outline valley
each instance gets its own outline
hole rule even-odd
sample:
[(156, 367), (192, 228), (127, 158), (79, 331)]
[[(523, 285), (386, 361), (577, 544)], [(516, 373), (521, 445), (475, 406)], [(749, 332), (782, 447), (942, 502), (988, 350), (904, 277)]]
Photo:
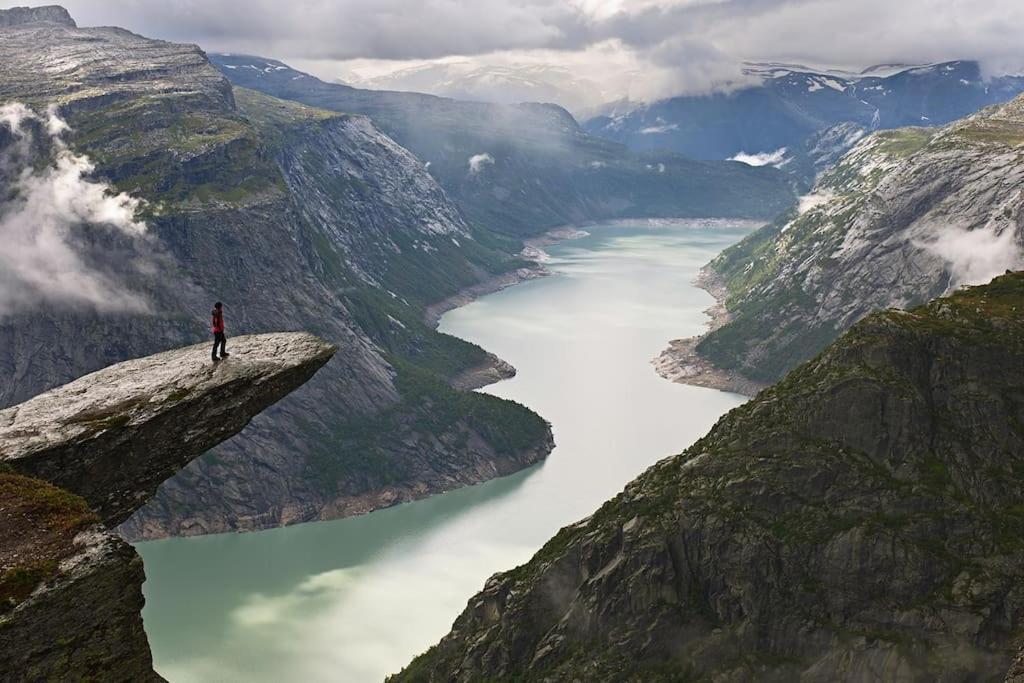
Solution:
[(137, 545), (147, 570), (145, 621), (158, 671), (172, 681), (233, 680), (276, 680), (293, 675), (309, 681), (332, 681), (339, 670), (351, 681), (377, 681), (399, 669), (443, 634), (467, 598), (491, 573), (522, 562), (559, 527), (577, 520), (654, 462), (696, 439), (724, 412), (744, 400), (739, 396), (664, 382), (647, 362), (674, 330), (701, 330), (709, 296), (688, 284), (702, 263), (749, 231), (749, 227), (681, 225), (654, 228), (632, 225), (587, 227), (590, 235), (549, 245), (551, 275), (506, 289), (445, 314), (440, 329), (483, 345), (515, 365), (518, 376), (487, 388), (488, 392), (523, 403), (552, 421), (557, 446), (544, 463), (512, 476), (359, 517), (249, 534), (161, 540)]

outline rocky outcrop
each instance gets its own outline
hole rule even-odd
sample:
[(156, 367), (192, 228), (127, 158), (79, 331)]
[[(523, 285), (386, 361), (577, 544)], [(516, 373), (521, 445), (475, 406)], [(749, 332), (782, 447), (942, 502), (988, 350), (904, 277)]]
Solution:
[(336, 348), (310, 334), (282, 333), (233, 337), (230, 358), (211, 364), (207, 343), (116, 364), (0, 412), (0, 462), (19, 473), (45, 480), (83, 497), (104, 523), (116, 527), (152, 497), (158, 485), (200, 455), (242, 430), (254, 416), (307, 381), (334, 355)]
[(1014, 661), (1009, 670), (1005, 679), (1005, 683), (1024, 683), (1024, 650), (1022, 650)]
[(892, 310), (867, 317), (822, 354), (726, 416), (687, 452), (656, 464), (589, 518), (558, 533), (526, 565), (491, 578), (456, 621), (450, 634), (395, 678), (402, 681), (549, 680), (626, 681), (689, 680), (748, 681), (977, 681), (1003, 678), (1015, 656), (1024, 619), (1024, 476), (1024, 273), (1016, 273), (907, 312)]
[[(99, 524), (79, 530), (64, 553), (41, 559), (34, 555), (31, 567), (9, 566), (7, 553), (2, 550), (4, 579), (31, 580), (29, 595), (12, 607), (10, 595), (0, 595), (7, 604), (0, 604), (0, 671), (4, 680), (66, 680), (159, 681), (164, 680), (153, 671), (151, 655), (141, 616), (144, 600), (141, 588), (145, 578), (141, 559), (130, 545)], [(0, 475), (0, 487), (7, 477)]]
[(143, 563), (132, 547), (110, 530), (147, 501), (159, 483), (197, 456), (241, 430), (255, 414), (303, 384), (334, 355), (336, 348), (308, 334), (283, 333), (233, 338), (231, 357), (213, 365), (206, 344), (121, 363), (87, 376), (0, 413), (0, 678), (7, 680), (91, 680), (134, 681), (157, 680), (141, 618)]
[(1019, 198), (1024, 190), (1024, 169), (1018, 160), (1024, 140), (1024, 98), (1019, 98), (940, 129), (911, 128), (877, 133), (860, 142), (820, 179), (812, 193), (802, 198), (799, 209), (757, 232), (716, 258), (709, 266), (725, 285), (725, 301), (731, 321), (703, 337), (695, 348), (705, 360), (756, 382), (769, 383), (814, 355), (865, 315), (887, 307), (911, 307), (965, 285), (983, 282), (1006, 269), (1024, 267), (1024, 216)]
[(28, 7), (16, 7), (0, 10), (0, 28), (42, 22), (52, 23), (72, 27), (77, 25), (65, 8), (55, 5), (48, 6)]

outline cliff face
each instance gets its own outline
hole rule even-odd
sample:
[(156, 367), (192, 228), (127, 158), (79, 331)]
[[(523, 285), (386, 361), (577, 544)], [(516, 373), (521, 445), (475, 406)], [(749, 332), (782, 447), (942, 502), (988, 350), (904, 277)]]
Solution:
[[(0, 405), (10, 405), (111, 363), (204, 339), (211, 302), (226, 302), (229, 339), (250, 330), (308, 329), (343, 349), (334, 362), (284, 405), (268, 411), (238, 438), (176, 476), (122, 531), (134, 537), (258, 528), (364, 510), (465, 484), (537, 461), (550, 450), (550, 434), (542, 418), (511, 402), (469, 394), (450, 399), (449, 379), (488, 360), (485, 350), (439, 334), (422, 323), (422, 306), (522, 264), (509, 255), (517, 248), (469, 226), (420, 162), (366, 120), (243, 92), (237, 94), (197, 47), (152, 40), (115, 28), (77, 28), (62, 23), (34, 22), (0, 28), (0, 100), (22, 102), (36, 113), (15, 127), (0, 123), (0, 155), (27, 149), (26, 168), (51, 167), (62, 143), (51, 134), (45, 110), (52, 103), (70, 126), (61, 139), (96, 166), (87, 176), (144, 201), (137, 215), (148, 226), (145, 239), (133, 239), (107, 231), (69, 229), (74, 253), (84, 263), (144, 301), (143, 307), (74, 306), (51, 300), (0, 314)], [(0, 163), (0, 187), (15, 184)]]
[(55, 5), (50, 6), (28, 7), (13, 7), (0, 14), (0, 27), (21, 25), (39, 22), (46, 22), (75, 27), (76, 23), (65, 8)]
[(205, 345), (172, 351), (111, 366), (0, 413), (0, 671), (4, 680), (161, 680), (155, 673), (141, 617), (143, 572), (141, 557), (110, 529), (147, 502), (159, 482), (208, 449), (240, 431), (253, 415), (304, 383), (333, 356), (334, 347), (308, 334), (270, 334), (239, 338), (230, 358), (212, 366)]
[(413, 662), (396, 680), (644, 680), (969, 681), (1002, 678), (1016, 652), (1024, 610), (1024, 517), (1019, 506), (1024, 490), (1024, 274), (1017, 273), (907, 312), (889, 311), (869, 316), (820, 355), (724, 418), (687, 452), (656, 464), (585, 521), (560, 531), (528, 564), (491, 578), (439, 644)]
[(1024, 99), (1019, 98), (940, 129), (913, 128), (877, 133), (863, 140), (819, 180), (812, 194), (801, 201), (802, 210), (758, 231), (714, 260), (709, 267), (727, 288), (726, 304), (732, 321), (706, 336), (697, 347), (698, 353), (715, 364), (759, 382), (771, 382), (802, 361), (807, 360), (868, 313), (886, 308), (914, 306), (965, 284), (978, 284), (1007, 269), (1024, 266), (1024, 222), (1019, 197), (1024, 188), (1024, 169), (1019, 160), (1024, 137)]

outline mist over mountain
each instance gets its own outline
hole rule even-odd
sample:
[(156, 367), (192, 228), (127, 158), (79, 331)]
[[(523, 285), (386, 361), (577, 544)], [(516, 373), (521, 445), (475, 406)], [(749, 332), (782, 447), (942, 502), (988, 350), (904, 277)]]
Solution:
[[(513, 236), (534, 235), (556, 226), (610, 218), (643, 217), (716, 217), (769, 218), (789, 204), (791, 193), (787, 177), (773, 168), (754, 168), (738, 163), (696, 161), (676, 153), (655, 150), (636, 152), (619, 143), (588, 134), (565, 108), (552, 104), (529, 103), (510, 105), (464, 101), (423, 94), (359, 89), (323, 81), (277, 60), (254, 56), (214, 54), (210, 58), (233, 84), (328, 110), (365, 114), (382, 130), (428, 165), (428, 171), (475, 225)], [(471, 160), (485, 154), (494, 160), (484, 166), (474, 165)]]
[(356, 87), (378, 90), (392, 90), (428, 93), (457, 99), (508, 104), (527, 102), (553, 103), (560, 105), (576, 115), (603, 104), (611, 98), (597, 83), (573, 74), (571, 69), (555, 65), (541, 64), (479, 65), (466, 61), (429, 64), (401, 69), (383, 75), (361, 78), (355, 74), (343, 75), (338, 78), (339, 83)]

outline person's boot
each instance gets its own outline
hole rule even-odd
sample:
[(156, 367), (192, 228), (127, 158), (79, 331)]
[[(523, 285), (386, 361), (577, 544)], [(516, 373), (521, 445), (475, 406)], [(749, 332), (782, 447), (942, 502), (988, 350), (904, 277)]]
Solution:
[(224, 351), (221, 354), (221, 359), (227, 358), (227, 357), (231, 355), (228, 352)]

